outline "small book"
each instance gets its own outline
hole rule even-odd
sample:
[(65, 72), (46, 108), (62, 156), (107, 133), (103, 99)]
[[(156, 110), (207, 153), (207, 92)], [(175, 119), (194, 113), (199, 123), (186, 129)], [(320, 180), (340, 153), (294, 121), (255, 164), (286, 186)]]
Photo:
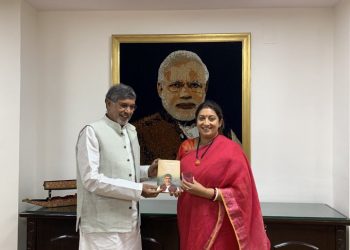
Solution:
[(157, 179), (158, 189), (162, 189), (162, 192), (175, 192), (178, 188), (180, 185), (180, 161), (176, 160), (165, 160), (161, 159), (159, 160), (158, 161), (158, 172)]

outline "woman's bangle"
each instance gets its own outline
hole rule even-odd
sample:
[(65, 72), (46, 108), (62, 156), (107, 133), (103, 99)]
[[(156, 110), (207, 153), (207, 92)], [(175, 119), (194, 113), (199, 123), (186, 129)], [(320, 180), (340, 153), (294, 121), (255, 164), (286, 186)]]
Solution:
[(213, 201), (214, 201), (215, 198), (217, 194), (217, 192), (216, 188), (213, 188), (214, 193), (213, 194), (211, 198), (209, 199)]
[(219, 195), (219, 191), (218, 188), (213, 189), (215, 190), (214, 194), (215, 192), (215, 197), (211, 200), (216, 201), (217, 201)]

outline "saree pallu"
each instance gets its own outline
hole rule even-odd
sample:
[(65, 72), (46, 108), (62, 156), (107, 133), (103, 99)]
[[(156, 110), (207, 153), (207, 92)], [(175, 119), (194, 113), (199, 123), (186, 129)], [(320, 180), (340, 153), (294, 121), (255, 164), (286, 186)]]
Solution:
[(215, 139), (211, 147), (208, 150), (209, 145), (200, 148), (197, 155), (202, 156), (205, 150), (208, 151), (201, 157), (199, 166), (195, 166), (196, 154), (194, 140), (190, 139), (183, 142), (178, 153), (178, 159), (181, 160), (181, 172), (191, 172), (196, 180), (204, 186), (208, 188), (219, 188), (223, 201), (219, 202), (195, 196), (184, 191), (179, 198), (177, 210), (181, 250), (213, 249), (228, 250), (265, 250), (270, 249), (270, 244), (265, 231), (257, 192), (250, 166), (240, 146), (234, 142), (219, 134)]

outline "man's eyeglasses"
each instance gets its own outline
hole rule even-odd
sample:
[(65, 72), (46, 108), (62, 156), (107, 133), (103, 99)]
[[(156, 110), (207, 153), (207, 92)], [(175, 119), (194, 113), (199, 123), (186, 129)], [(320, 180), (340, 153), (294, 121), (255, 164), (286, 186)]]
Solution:
[(138, 107), (135, 105), (129, 105), (125, 103), (119, 103), (120, 108), (123, 110), (127, 110), (128, 108), (132, 111), (133, 111)]
[(186, 85), (186, 88), (190, 91), (194, 93), (199, 93), (203, 92), (203, 86), (204, 84), (194, 81), (192, 82), (187, 82), (185, 83), (180, 81), (176, 81), (176, 82), (171, 83), (167, 85), (167, 89), (171, 92), (180, 92)]

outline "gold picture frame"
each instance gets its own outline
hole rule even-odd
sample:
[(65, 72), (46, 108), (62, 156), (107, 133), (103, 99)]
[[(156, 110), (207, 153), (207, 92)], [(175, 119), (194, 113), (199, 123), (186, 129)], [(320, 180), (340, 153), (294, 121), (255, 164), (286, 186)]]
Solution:
[[(138, 95), (137, 102), (141, 110), (144, 110), (145, 114), (135, 112), (136, 118), (147, 115), (147, 110), (155, 107), (147, 107), (151, 103), (155, 103), (159, 106), (159, 99), (156, 95), (157, 70), (162, 60), (169, 51), (184, 49), (193, 51), (200, 55), (210, 72), (208, 93), (207, 98), (212, 99), (220, 104), (224, 111), (225, 121), (230, 118), (233, 123), (237, 122), (235, 132), (242, 143), (243, 149), (250, 160), (250, 87), (251, 75), (250, 55), (251, 51), (250, 44), (251, 37), (250, 33), (230, 33), (228, 34), (180, 34), (136, 35), (112, 35), (112, 46), (111, 71), (112, 85), (121, 82), (131, 85), (135, 90)], [(228, 100), (221, 100), (224, 98)]]

